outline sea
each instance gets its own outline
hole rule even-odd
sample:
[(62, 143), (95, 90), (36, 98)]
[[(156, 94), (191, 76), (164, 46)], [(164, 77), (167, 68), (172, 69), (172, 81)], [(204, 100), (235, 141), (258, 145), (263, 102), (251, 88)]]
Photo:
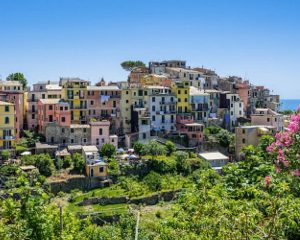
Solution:
[(294, 111), (298, 109), (299, 106), (300, 108), (300, 99), (281, 99), (280, 108), (281, 111), (288, 110), (292, 110)]

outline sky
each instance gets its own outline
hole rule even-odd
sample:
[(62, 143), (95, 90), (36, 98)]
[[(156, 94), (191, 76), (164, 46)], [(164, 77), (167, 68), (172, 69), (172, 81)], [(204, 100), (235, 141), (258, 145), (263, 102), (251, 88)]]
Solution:
[(102, 76), (107, 81), (126, 81), (128, 73), (121, 68), (120, 63), (125, 60), (141, 60), (145, 62), (173, 59), (187, 60), (187, 65), (193, 67), (202, 66), (213, 69), (221, 76), (237, 75), (247, 79), (255, 85), (265, 85), (283, 98), (300, 99), (300, 1), (296, 0), (186, 0), (83, 0), (0, 0), (0, 78), (5, 79), (10, 72), (23, 72), (30, 83), (47, 80), (58, 81), (60, 77), (79, 77), (96, 83)]

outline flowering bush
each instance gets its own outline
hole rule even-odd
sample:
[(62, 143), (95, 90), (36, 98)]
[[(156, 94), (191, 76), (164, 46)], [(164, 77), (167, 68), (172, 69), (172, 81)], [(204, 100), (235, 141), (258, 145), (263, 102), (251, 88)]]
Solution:
[(288, 171), (294, 176), (300, 176), (300, 107), (295, 114), (291, 116), (290, 122), (286, 131), (275, 134), (275, 141), (267, 147), (266, 151), (274, 155), (275, 159), (274, 160), (276, 167), (277, 172), (284, 171)]

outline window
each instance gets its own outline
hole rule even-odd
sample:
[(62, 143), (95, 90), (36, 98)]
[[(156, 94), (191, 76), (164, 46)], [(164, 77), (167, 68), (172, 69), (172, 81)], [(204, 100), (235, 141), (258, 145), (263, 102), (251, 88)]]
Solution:
[(181, 98), (178, 98), (178, 102), (181, 102)]
[(155, 111), (155, 106), (152, 106), (152, 111)]
[(53, 116), (51, 115), (49, 115), (49, 122), (53, 122)]
[(96, 141), (96, 145), (99, 145), (99, 139), (97, 137)]
[(5, 106), (5, 112), (9, 112), (9, 106)]
[(60, 110), (61, 111), (63, 111), (63, 107), (61, 105)]
[(35, 119), (35, 114), (32, 114), (32, 119)]
[(68, 110), (68, 107), (65, 107), (65, 110)]
[(101, 127), (99, 130), (99, 135), (102, 135), (103, 133), (103, 129)]
[(87, 129), (85, 128), (83, 128), (83, 132), (86, 133), (87, 131)]
[(61, 122), (65, 122), (65, 117), (62, 117), (61, 120)]
[(104, 172), (104, 167), (99, 167), (99, 171), (100, 173)]
[(243, 128), (242, 133), (245, 134), (245, 129), (244, 130)]
[(146, 139), (146, 133), (143, 133), (143, 139)]
[(112, 139), (112, 142), (114, 142), (114, 139)]
[(9, 122), (9, 117), (5, 117), (5, 124), (9, 124), (10, 120)]
[(70, 133), (74, 133), (74, 129), (72, 127), (70, 131), (72, 132)]
[(45, 94), (42, 94), (42, 99), (45, 99)]
[(178, 90), (178, 94), (181, 94), (181, 90)]
[(155, 121), (155, 116), (152, 116), (152, 121)]
[(126, 100), (126, 103), (129, 103), (129, 100)]
[(275, 122), (277, 122), (277, 118), (275, 118)]
[(94, 105), (94, 101), (91, 101), (90, 104), (93, 105)]
[(87, 139), (85, 138), (83, 138), (83, 142), (86, 143), (87, 141)]
[(65, 133), (65, 129), (63, 127), (61, 130), (62, 133)]
[(54, 143), (54, 137), (51, 137), (51, 143)]
[(152, 102), (155, 102), (155, 97), (152, 97)]
[(49, 110), (53, 110), (53, 105), (49, 105)]
[(242, 142), (244, 145), (246, 142), (246, 141), (243, 137)]
[(267, 118), (267, 122), (270, 122), (270, 118)]
[(104, 143), (105, 142), (103, 138), (102, 139), (102, 143)]
[(74, 143), (74, 139), (71, 139), (71, 143)]
[(188, 92), (189, 91), (185, 90), (185, 94), (188, 94)]
[(233, 116), (233, 111), (231, 111), (231, 115)]
[(185, 98), (185, 102), (187, 102), (187, 98)]

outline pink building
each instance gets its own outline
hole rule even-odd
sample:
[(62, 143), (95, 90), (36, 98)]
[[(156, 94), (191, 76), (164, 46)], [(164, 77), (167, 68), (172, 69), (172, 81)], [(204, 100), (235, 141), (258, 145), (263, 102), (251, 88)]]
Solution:
[(37, 114), (38, 102), (39, 99), (57, 99), (61, 98), (61, 87), (56, 83), (51, 83), (50, 81), (46, 81), (44, 82), (40, 82), (33, 84), (33, 89), (28, 92), (28, 97), (27, 101), (28, 103), (27, 114), (26, 119), (27, 117), (27, 128), (30, 130), (34, 130), (37, 128), (38, 122)]
[(249, 91), (250, 87), (248, 83), (248, 82), (245, 81), (241, 83), (238, 83), (236, 87), (237, 87), (237, 93), (242, 101), (243, 101), (244, 105), (244, 112), (248, 111), (247, 110), (247, 108), (249, 104)]
[(270, 126), (275, 127), (276, 130), (279, 131), (283, 131), (284, 127), (284, 119), (283, 115), (276, 112), (270, 109), (266, 108), (256, 108), (254, 113), (252, 114), (251, 115), (251, 124), (254, 125)]
[(111, 86), (105, 85), (107, 86), (88, 86), (87, 89), (88, 90), (87, 103), (88, 115), (87, 113), (88, 121), (92, 119), (109, 120), (111, 125), (110, 130), (111, 133), (115, 134), (119, 133), (120, 129), (120, 107), (121, 91), (118, 86), (113, 85)]
[(37, 115), (38, 121), (38, 132), (42, 134), (46, 133), (45, 132), (45, 127), (46, 127), (48, 123), (56, 122), (59, 126), (63, 126), (67, 127), (70, 126), (71, 122), (71, 114), (69, 104), (59, 99), (40, 99), (38, 102), (38, 117)]
[(103, 144), (108, 143), (113, 144), (117, 149), (118, 145), (118, 137), (115, 135), (110, 135), (110, 131), (109, 130), (110, 126), (110, 122), (108, 120), (105, 120), (101, 121), (92, 121), (90, 122), (91, 132), (91, 145), (94, 145), (98, 147), (99, 148), (101, 148)]
[(0, 81), (0, 101), (3, 101), (13, 103), (15, 106), (15, 131), (16, 141), (18, 141), (19, 140), (21, 131), (23, 131), (24, 127), (24, 118), (25, 112), (24, 97), (24, 93), (22, 84), (18, 81)]
[(191, 114), (187, 113), (186, 114), (182, 113), (184, 114), (178, 114), (176, 117), (176, 128), (179, 134), (181, 135), (185, 135), (188, 137), (190, 146), (197, 146), (203, 143), (203, 135), (204, 125), (199, 123), (194, 122), (194, 118)]

